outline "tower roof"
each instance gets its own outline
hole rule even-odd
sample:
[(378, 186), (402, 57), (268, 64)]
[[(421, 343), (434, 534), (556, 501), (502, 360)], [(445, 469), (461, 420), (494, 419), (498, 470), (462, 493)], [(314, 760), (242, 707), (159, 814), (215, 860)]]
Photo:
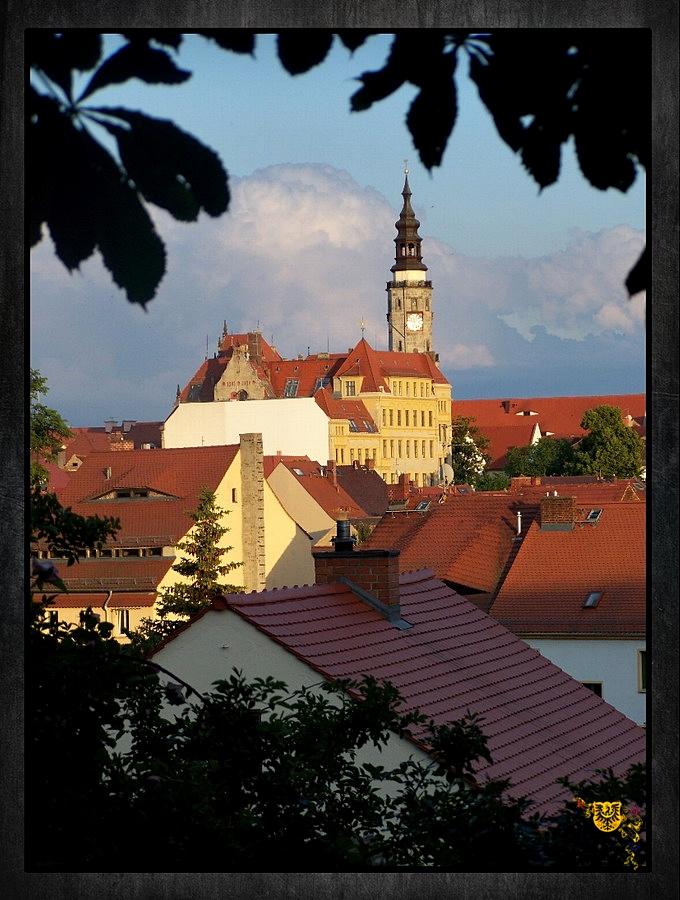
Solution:
[(418, 232), (420, 222), (416, 217), (411, 204), (411, 191), (408, 179), (408, 169), (405, 169), (405, 180), (402, 192), (403, 203), (399, 219), (394, 223), (398, 233), (395, 242), (396, 248), (395, 265), (391, 268), (392, 272), (407, 270), (428, 270), (422, 261), (421, 246), (421, 238)]

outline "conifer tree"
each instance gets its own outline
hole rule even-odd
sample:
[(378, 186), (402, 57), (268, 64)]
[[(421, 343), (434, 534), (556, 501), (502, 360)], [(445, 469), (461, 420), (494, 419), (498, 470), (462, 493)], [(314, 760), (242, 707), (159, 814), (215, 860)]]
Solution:
[(158, 592), (159, 596), (156, 606), (156, 617), (143, 619), (137, 632), (130, 634), (132, 643), (147, 651), (154, 647), (190, 618), (209, 606), (211, 597), (220, 592), (232, 593), (240, 592), (243, 588), (221, 581), (227, 574), (240, 566), (242, 562), (225, 562), (224, 557), (234, 548), (221, 546), (222, 537), (230, 530), (221, 522), (228, 511), (218, 505), (215, 494), (206, 487), (199, 492), (198, 507), (186, 514), (195, 524), (184, 539), (175, 545), (181, 556), (171, 569), (183, 578), (175, 584)]

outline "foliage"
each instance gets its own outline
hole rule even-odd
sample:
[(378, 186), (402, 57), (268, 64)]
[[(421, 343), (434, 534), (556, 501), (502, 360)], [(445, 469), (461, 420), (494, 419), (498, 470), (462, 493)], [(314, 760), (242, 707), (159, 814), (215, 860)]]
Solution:
[(485, 471), (476, 479), (475, 490), (480, 492), (489, 491), (504, 491), (510, 486), (510, 478), (504, 473), (491, 472)]
[(47, 479), (47, 471), (41, 462), (54, 460), (62, 446), (63, 440), (73, 436), (65, 421), (59, 413), (40, 402), (38, 398), (48, 392), (47, 380), (42, 376), (38, 370), (31, 368), (29, 385), (30, 395), (30, 451), (31, 455), (30, 468), (31, 482), (45, 483)]
[(573, 474), (600, 475), (604, 477), (635, 477), (640, 475), (643, 469), (642, 463), (644, 443), (631, 427), (626, 426), (621, 417), (621, 410), (616, 407), (604, 405), (586, 412), (581, 422), (581, 427), (589, 431), (575, 450), (573, 463), (569, 467)]
[(365, 543), (369, 538), (375, 526), (370, 523), (360, 522), (353, 526), (358, 545), (359, 544)]
[(561, 476), (570, 471), (573, 464), (574, 456), (571, 444), (567, 439), (548, 437), (541, 437), (536, 443), (523, 447), (513, 447), (508, 450), (504, 473), (510, 477), (516, 477), (521, 475), (532, 476)]
[(476, 489), (478, 481), (491, 458), (486, 449), (490, 443), (489, 439), (485, 437), (474, 423), (476, 420), (472, 417), (456, 416), (452, 422), (451, 463), (454, 474), (454, 482), (460, 484), (467, 484)]
[(156, 618), (144, 618), (137, 632), (130, 635), (132, 642), (148, 651), (173, 632), (191, 617), (210, 606), (210, 598), (216, 594), (240, 592), (242, 588), (221, 581), (222, 577), (242, 565), (242, 562), (224, 562), (224, 556), (234, 548), (222, 546), (220, 542), (229, 529), (220, 521), (229, 513), (218, 505), (215, 493), (204, 487), (199, 495), (197, 508), (187, 513), (194, 525), (184, 540), (177, 543), (176, 548), (183, 555), (172, 567), (184, 580), (160, 591), (156, 606)]
[[(211, 690), (201, 695), (174, 674), (110, 637), (110, 627), (87, 612), (79, 626), (50, 626), (39, 611), (33, 622), (29, 643), (27, 742), (30, 779), (27, 803), (27, 870), (32, 871), (353, 871), (423, 867), (453, 871), (526, 871), (582, 868), (620, 869), (624, 858), (615, 839), (598, 842), (591, 822), (583, 822), (568, 808), (549, 823), (529, 814), (527, 801), (509, 797), (506, 781), (476, 781), (475, 761), (490, 758), (481, 720), (471, 714), (445, 727), (435, 726), (418, 713), (402, 714), (397, 689), (372, 678), (317, 685), (290, 692), (286, 685), (269, 677), (247, 683), (238, 671), (214, 683)], [(384, 748), (391, 734), (406, 735), (415, 724), (425, 727), (434, 758), (425, 764), (409, 758), (391, 770), (361, 758), (361, 750)], [(583, 797), (627, 797), (645, 803), (641, 769), (623, 790), (610, 774), (601, 786), (575, 787)]]
[[(39, 243), (46, 223), (59, 258), (71, 271), (98, 250), (115, 283), (125, 289), (129, 301), (145, 304), (154, 296), (165, 271), (165, 249), (149, 215), (147, 204), (159, 206), (181, 221), (194, 221), (202, 211), (214, 217), (226, 211), (230, 200), (227, 175), (217, 155), (173, 123), (123, 108), (85, 105), (96, 91), (134, 79), (168, 85), (184, 83), (192, 73), (178, 67), (171, 54), (179, 51), (183, 38), (181, 31), (148, 29), (121, 33), (123, 45), (104, 60), (103, 32), (68, 29), (58, 32), (34, 30), (26, 46), (33, 76), (28, 99), (28, 169), (31, 245)], [(366, 110), (409, 83), (418, 89), (405, 118), (423, 166), (429, 170), (440, 165), (459, 113), (455, 77), (460, 54), (469, 58), (469, 73), (501, 136), (542, 190), (558, 180), (562, 147), (572, 140), (583, 176), (597, 189), (627, 191), (649, 159), (650, 38), (635, 30), (524, 29), (477, 32), (466, 30), (406, 29), (396, 32), (382, 68), (361, 74), (350, 104), (353, 111)], [(277, 34), (277, 52), (284, 69), (296, 77), (324, 61), (336, 38), (350, 53), (376, 32), (288, 29)], [(254, 54), (258, 34), (245, 30), (204, 30), (196, 33), (231, 52)], [(647, 256), (643, 254), (626, 281), (630, 295), (645, 289), (648, 281)], [(115, 140), (118, 154), (115, 158), (95, 136), (99, 129)], [(85, 72), (91, 76), (79, 94), (73, 88)]]

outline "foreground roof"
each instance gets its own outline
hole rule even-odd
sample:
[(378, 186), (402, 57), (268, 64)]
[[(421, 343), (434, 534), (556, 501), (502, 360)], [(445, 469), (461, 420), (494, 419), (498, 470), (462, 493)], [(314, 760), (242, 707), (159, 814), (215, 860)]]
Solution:
[[(225, 605), (329, 680), (358, 678), (365, 673), (393, 682), (404, 698), (404, 709), (418, 708), (440, 725), (462, 717), (469, 711), (480, 714), (494, 764), (480, 763), (478, 775), (511, 779), (511, 795), (529, 797), (541, 813), (553, 812), (569, 795), (555, 780), (565, 774), (578, 781), (594, 776), (597, 769), (610, 767), (618, 774), (645, 757), (645, 731), (507, 630), (503, 625), (445, 586), (429, 569), (400, 575), (401, 617), (413, 627), (397, 629), (342, 582), (221, 597)], [(414, 729), (414, 740), (422, 743), (427, 736), (423, 730)], [(221, 613), (211, 610), (204, 615), (216, 616)]]

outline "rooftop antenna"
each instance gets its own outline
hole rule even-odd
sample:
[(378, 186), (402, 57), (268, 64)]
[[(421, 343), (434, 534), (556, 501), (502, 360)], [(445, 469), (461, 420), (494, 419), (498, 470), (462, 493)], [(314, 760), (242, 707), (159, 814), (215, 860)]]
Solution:
[(364, 335), (366, 326), (363, 316), (360, 323), (360, 324), (362, 340), (364, 339)]
[(209, 347), (209, 335), (206, 335), (206, 353), (205, 357), (206, 361), (208, 359)]

